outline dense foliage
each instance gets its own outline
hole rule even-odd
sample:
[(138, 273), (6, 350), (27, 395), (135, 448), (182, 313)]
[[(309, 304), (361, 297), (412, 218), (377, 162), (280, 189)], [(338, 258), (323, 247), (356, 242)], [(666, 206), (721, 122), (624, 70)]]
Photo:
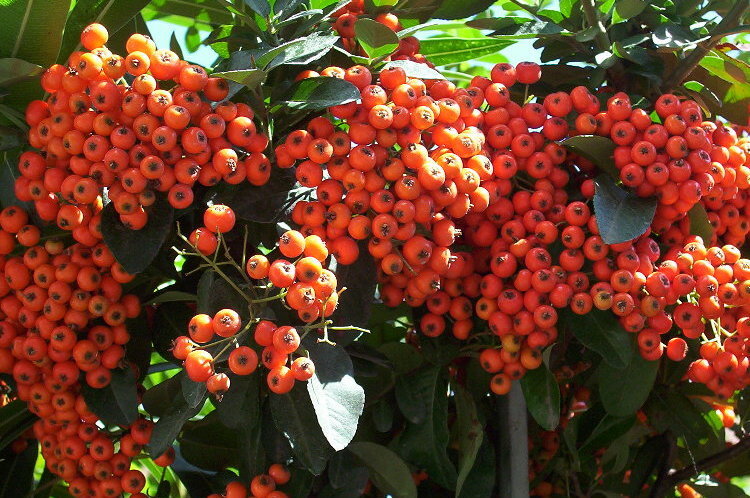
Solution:
[[(283, 0), (66, 0), (1, 2), (0, 50), (0, 208), (0, 496), (395, 496), (744, 496), (748, 476), (750, 355), (750, 259), (744, 250), (750, 227), (750, 89), (746, 36), (750, 5), (744, 0), (379, 1)], [(148, 27), (178, 26), (185, 38), (157, 47)], [(192, 59), (197, 50), (209, 47), (216, 61)], [(515, 55), (533, 49), (541, 62), (523, 62)]]

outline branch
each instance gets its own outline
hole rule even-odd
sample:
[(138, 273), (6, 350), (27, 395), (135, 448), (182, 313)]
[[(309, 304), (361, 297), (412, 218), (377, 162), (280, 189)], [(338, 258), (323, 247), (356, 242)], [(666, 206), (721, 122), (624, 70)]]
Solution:
[(669, 92), (681, 83), (695, 68), (706, 55), (733, 29), (737, 27), (750, 9), (750, 2), (744, 1), (737, 1), (730, 10), (721, 20), (708, 40), (698, 44), (696, 48), (683, 60), (679, 64), (664, 82), (662, 86), (663, 92)]
[(598, 50), (602, 52), (611, 50), (611, 43), (605, 27), (597, 11), (595, 0), (582, 0), (581, 3), (584, 15), (589, 26), (595, 27), (597, 31), (594, 41)]
[(724, 462), (730, 460), (739, 456), (746, 451), (750, 450), (750, 436), (745, 436), (737, 443), (721, 451), (703, 459), (692, 465), (687, 466), (673, 472), (662, 478), (657, 481), (658, 489), (654, 489), (652, 495), (653, 497), (663, 496), (681, 482), (689, 479), (702, 471), (711, 469)]

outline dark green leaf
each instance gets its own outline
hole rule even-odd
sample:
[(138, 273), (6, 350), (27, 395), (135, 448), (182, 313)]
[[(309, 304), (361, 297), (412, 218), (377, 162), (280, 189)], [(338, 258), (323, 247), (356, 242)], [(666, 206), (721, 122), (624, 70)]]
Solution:
[(178, 291), (167, 291), (152, 298), (143, 304), (149, 305), (160, 304), (170, 302), (196, 302), (198, 297), (194, 294), (188, 292)]
[(202, 382), (196, 382), (190, 379), (187, 375), (180, 376), (181, 389), (184, 401), (187, 403), (188, 407), (193, 408), (203, 404), (206, 393), (206, 384)]
[(215, 272), (207, 271), (202, 274), (197, 286), (197, 309), (198, 313), (204, 313), (212, 316), (221, 310), (229, 308), (238, 312), (242, 318), (247, 317), (248, 301), (241, 295), (225, 279)]
[(724, 440), (724, 429), (719, 420), (714, 420), (711, 416), (708, 405), (701, 402), (702, 408), (698, 408), (694, 402), (677, 390), (657, 389), (644, 410), (648, 416), (651, 423), (660, 430), (669, 430), (684, 441), (684, 445), (695, 458), (703, 458), (719, 451), (725, 447)]
[(623, 435), (634, 426), (636, 420), (635, 416), (617, 417), (606, 414), (603, 417), (599, 418), (599, 422), (592, 432), (579, 448), (580, 454), (584, 456), (594, 455), (599, 449), (608, 447), (617, 439)]
[(180, 59), (184, 59), (184, 55), (183, 55), (181, 47), (178, 40), (177, 39), (175, 32), (173, 32), (170, 38), (170, 50), (177, 54)]
[[(376, 264), (366, 247), (366, 243), (359, 243), (360, 254), (357, 260), (350, 265), (336, 265), (335, 271), (339, 287), (346, 287), (347, 291), (341, 294), (337, 308), (332, 317), (336, 326), (349, 326), (366, 327), (369, 320), (376, 287)], [(354, 331), (341, 331), (334, 334), (334, 341), (341, 344), (346, 345), (354, 341), (359, 333)]]
[(610, 311), (593, 310), (583, 315), (579, 315), (569, 312), (564, 313), (564, 318), (570, 330), (581, 343), (588, 348), (600, 354), (604, 360), (614, 368), (624, 368), (630, 363), (633, 356), (633, 347), (630, 334), (622, 328)]
[(230, 375), (231, 387), (219, 402), (216, 410), (221, 421), (225, 426), (234, 429), (259, 422), (260, 413), (259, 384), (259, 374), (245, 375), (244, 376)]
[(616, 0), (613, 18), (613, 22), (616, 23), (627, 20), (640, 14), (648, 4), (643, 0)]
[(497, 467), (496, 462), (495, 452), (491, 443), (487, 438), (484, 438), (477, 454), (475, 462), (469, 473), (459, 494), (458, 489), (456, 495), (458, 498), (474, 498), (483, 497), (487, 498), (497, 496), (495, 488), (496, 474)]
[(11, 448), (5, 448), (0, 454), (0, 496), (9, 498), (14, 497), (25, 497), (32, 491), (34, 482), (34, 473), (39, 447), (36, 440), (32, 440), (24, 450), (19, 454), (15, 454)]
[(598, 370), (599, 378), (599, 392), (604, 406), (608, 413), (622, 417), (634, 414), (644, 403), (648, 397), (655, 380), (659, 362), (644, 360), (640, 354), (634, 354), (630, 363), (625, 369), (617, 369), (606, 363), (602, 363)]
[(333, 346), (313, 340), (304, 345), (316, 367), (314, 376), (307, 382), (307, 389), (314, 408), (317, 420), (323, 433), (333, 449), (338, 451), (346, 447), (355, 435), (359, 418), (362, 413), (365, 399), (364, 390), (356, 382), (353, 377), (352, 362), (345, 350), (340, 346)]
[(140, 230), (132, 230), (126, 227), (120, 220), (112, 202), (102, 210), (102, 232), (104, 241), (126, 272), (133, 274), (140, 273), (153, 261), (170, 232), (174, 214), (174, 210), (163, 196), (157, 196), (156, 201), (147, 211), (149, 216), (147, 224)]
[(172, 341), (180, 336), (186, 335), (189, 321), (195, 314), (195, 310), (189, 307), (183, 302), (168, 302), (159, 305), (154, 318), (153, 337), (154, 348), (167, 360), (173, 360), (173, 356), (170, 350), (172, 346)]
[(271, 11), (271, 7), (268, 0), (244, 0), (245, 4), (262, 17), (268, 18)]
[(315, 411), (306, 388), (299, 383), (287, 394), (270, 396), (270, 405), (275, 425), (289, 440), (295, 454), (302, 465), (315, 475), (320, 475), (325, 468), (326, 463), (334, 451), (329, 444), (316, 419)]
[(619, 171), (615, 164), (613, 155), (616, 147), (615, 143), (609, 138), (595, 135), (579, 135), (562, 140), (560, 144), (567, 148), (576, 154), (585, 158), (594, 163), (599, 169), (610, 174), (615, 178), (619, 179)]
[(266, 52), (257, 58), (256, 63), (257, 67), (261, 68), (267, 71), (286, 63), (296, 63), (305, 64), (318, 59), (327, 53), (334, 45), (340, 37), (333, 35), (314, 34), (309, 36), (301, 38), (285, 43)]
[(555, 35), (564, 32), (563, 28), (554, 23), (549, 22), (518, 17), (502, 17), (498, 18), (484, 18), (472, 20), (466, 23), (469, 26), (478, 29), (490, 29), (494, 32), (489, 36), (512, 39), (533, 38), (546, 35)]
[(630, 479), (625, 496), (637, 496), (642, 490), (643, 486), (668, 454), (669, 444), (666, 436), (662, 434), (651, 438), (643, 445), (639, 448), (633, 461)]
[(377, 431), (384, 433), (390, 431), (393, 425), (394, 408), (387, 400), (378, 400), (372, 407), (372, 419)]
[(236, 430), (239, 435), (238, 439), (239, 453), (239, 461), (240, 477), (247, 481), (259, 474), (267, 471), (267, 457), (261, 439), (262, 426), (260, 418), (253, 420), (245, 420)]
[(397, 404), (404, 417), (412, 423), (419, 424), (423, 422), (427, 417), (431, 415), (429, 411), (434, 401), (434, 396), (435, 380), (432, 370), (423, 370), (421, 374), (399, 376), (396, 381), (395, 392)]
[(190, 423), (190, 427), (186, 427), (179, 438), (180, 452), (187, 461), (203, 469), (217, 471), (234, 464), (239, 458), (239, 442), (236, 431), (228, 429), (220, 423), (217, 416), (213, 412), (197, 423)]
[[(25, 143), (26, 139), (23, 133), (17, 129), (4, 126), (0, 126), (0, 152), (14, 149)], [(13, 188), (13, 185), (9, 186)]]
[(346, 80), (329, 77), (314, 77), (303, 79), (295, 84), (284, 101), (288, 106), (294, 109), (311, 111), (324, 109), (328, 107), (334, 106), (358, 100), (361, 96), (359, 91), (356, 86)]
[[(0, 30), (0, 57), (15, 58), (22, 59), (30, 63), (45, 67), (54, 63), (59, 51), (63, 32), (71, 0), (61, 0), (52, 2), (37, 0), (17, 0), (13, 2), (2, 2), (2, 30)], [(81, 30), (79, 29), (74, 36), (79, 37)]]
[(82, 393), (87, 405), (105, 424), (112, 425), (127, 426), (136, 420), (138, 413), (138, 403), (135, 374), (131, 368), (111, 370), (112, 379), (109, 385), (100, 389), (93, 388), (84, 383)]
[(656, 210), (657, 201), (655, 197), (647, 198), (642, 198), (617, 186), (612, 178), (608, 175), (599, 175), (595, 180), (594, 211), (601, 237), (608, 244), (614, 244), (629, 241), (645, 233), (652, 221)]
[(127, 319), (126, 324), (130, 337), (126, 350), (126, 360), (136, 366), (137, 370), (136, 382), (141, 382), (148, 372), (152, 350), (152, 330), (144, 310), (138, 317)]
[(368, 468), (360, 464), (358, 460), (348, 448), (335, 453), (330, 460), (327, 469), (327, 476), (330, 483), (331, 487), (336, 489), (339, 493), (350, 493), (355, 490), (361, 495), (369, 479), (369, 473)]
[(464, 485), (474, 466), (481, 446), (483, 442), (484, 429), (477, 415), (477, 408), (471, 394), (463, 387), (455, 385), (455, 397), (457, 417), (457, 436), (459, 456), (459, 463), (456, 487), (456, 495), (460, 496)]
[(414, 61), (404, 60), (394, 60), (396, 61), (391, 61), (386, 64), (385, 68), (399, 67), (403, 69), (408, 77), (424, 79), (446, 79), (444, 76), (424, 63), (419, 63)]
[(312, 190), (305, 187), (294, 188), (295, 180), (293, 170), (274, 167), (269, 181), (261, 187), (254, 186), (246, 182), (237, 186), (225, 184), (215, 188), (210, 196), (212, 202), (230, 205), (240, 219), (262, 223), (274, 223), (282, 219), (290, 212), (293, 205), (300, 199), (306, 199)]
[(412, 379), (416, 382), (422, 377), (431, 382), (433, 387), (432, 394), (428, 404), (428, 415), (424, 421), (418, 424), (408, 423), (398, 439), (394, 440), (393, 449), (398, 453), (408, 462), (425, 469), (434, 482), (447, 489), (454, 489), (457, 477), (456, 470), (447, 453), (449, 435), (447, 423), (448, 411), (447, 380), (444, 374), (444, 368), (435, 366), (427, 368), (413, 375)]
[(105, 26), (112, 35), (125, 25), (148, 4), (149, 0), (130, 0), (126, 1), (110, 0), (77, 0), (74, 7), (70, 13), (66, 24), (58, 61), (65, 58), (79, 46), (81, 32), (90, 23), (97, 22)]
[(0, 86), (8, 86), (18, 82), (38, 76), (42, 71), (41, 65), (33, 64), (21, 59), (15, 58), (2, 58), (0, 61)]
[(28, 410), (25, 402), (19, 400), (15, 400), (0, 408), (0, 451), (11, 443), (33, 424), (38, 418)]
[(376, 58), (389, 55), (397, 49), (399, 41), (395, 32), (383, 24), (367, 18), (359, 18), (355, 24), (355, 35), (366, 54), (371, 58)]
[(386, 447), (370, 442), (354, 442), (349, 445), (348, 450), (358, 457), (362, 464), (370, 470), (370, 477), (376, 487), (382, 492), (397, 498), (417, 498), (417, 490), (408, 467), (398, 456)]
[[(190, 406), (186, 400), (182, 387), (182, 379), (186, 376), (184, 371), (147, 391), (144, 397), (144, 406), (151, 405), (161, 405), (166, 404), (164, 411), (160, 414), (159, 419), (154, 426), (152, 436), (147, 448), (148, 453), (153, 457), (159, 456), (170, 447), (180, 433), (184, 424), (201, 410), (204, 401), (199, 402), (196, 406)], [(156, 391), (151, 398), (157, 398), (147, 403), (146, 399), (151, 391)]]
[(432, 13), (432, 18), (439, 19), (461, 19), (475, 15), (486, 10), (495, 3), (495, 0), (468, 0), (464, 1), (458, 1), (442, 2), (436, 11)]
[(421, 40), (420, 45), (420, 52), (427, 57), (428, 60), (437, 66), (439, 66), (477, 59), (488, 55), (495, 54), (501, 50), (513, 44), (513, 41), (490, 38), (467, 38), (447, 37), (445, 38), (433, 38)]
[(712, 240), (714, 231), (712, 226), (708, 219), (706, 210), (702, 203), (698, 202), (688, 211), (688, 215), (690, 222), (690, 232), (691, 234), (700, 236), (707, 245)]
[(542, 364), (539, 368), (527, 372), (520, 382), (529, 412), (543, 429), (550, 431), (555, 429), (558, 425), (560, 420), (560, 389), (554, 376), (549, 370), (546, 365)]
[(654, 44), (659, 48), (676, 49), (686, 49), (696, 41), (696, 36), (690, 31), (679, 25), (669, 23), (665, 23), (657, 26), (653, 31), (651, 38)]
[(257, 87), (264, 82), (267, 75), (267, 73), (260, 69), (247, 69), (243, 70), (228, 71), (215, 73), (211, 76), (219, 77), (238, 83), (252, 89)]

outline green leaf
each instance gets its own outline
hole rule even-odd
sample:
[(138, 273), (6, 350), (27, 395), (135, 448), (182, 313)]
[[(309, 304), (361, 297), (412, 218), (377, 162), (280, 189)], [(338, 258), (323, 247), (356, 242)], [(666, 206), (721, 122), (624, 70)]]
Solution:
[(659, 467), (668, 454), (669, 448), (669, 443), (666, 435), (661, 434), (651, 438), (639, 448), (633, 461), (631, 472), (630, 480), (626, 490), (625, 496), (638, 496), (647, 481)]
[(236, 310), (244, 320), (248, 314), (248, 301), (241, 295), (225, 280), (215, 272), (207, 271), (202, 274), (197, 287), (197, 309), (198, 313), (204, 313), (212, 316), (222, 309), (230, 308)]
[(37, 420), (37, 417), (28, 410), (26, 403), (20, 400), (15, 400), (0, 408), (0, 451), (15, 440)]
[(359, 18), (355, 24), (355, 35), (366, 54), (371, 58), (386, 56), (394, 52), (398, 47), (399, 40), (395, 32), (383, 24), (373, 20), (365, 18)]
[(569, 329), (584, 346), (600, 354), (605, 361), (614, 368), (624, 368), (629, 365), (633, 356), (633, 346), (630, 334), (622, 328), (611, 312), (595, 309), (584, 315), (580, 315), (567, 311), (563, 315)]
[(470, 393), (460, 385), (455, 385), (455, 397), (457, 417), (457, 436), (459, 455), (458, 475), (456, 485), (456, 496), (460, 496), (463, 487), (475, 463), (484, 438), (484, 429), (478, 417), (476, 405)]
[(171, 36), (170, 39), (170, 50), (177, 54), (180, 59), (184, 59), (184, 56), (182, 52), (182, 48), (181, 47), (174, 31), (173, 31)]
[(213, 189), (209, 195), (212, 202), (230, 205), (238, 218), (249, 221), (271, 224), (281, 220), (290, 212), (294, 204), (301, 199), (306, 199), (312, 190), (305, 187), (293, 188), (296, 182), (292, 169), (282, 169), (273, 167), (269, 181), (264, 186), (255, 186), (247, 182), (237, 185), (221, 184)]
[(627, 20), (640, 14), (648, 4), (643, 0), (616, 0), (613, 18), (613, 23), (618, 23)]
[(132, 230), (123, 225), (114, 207), (113, 203), (109, 203), (102, 211), (102, 232), (104, 241), (126, 272), (133, 274), (140, 273), (153, 261), (170, 232), (174, 214), (174, 210), (164, 197), (158, 195), (155, 202), (147, 211), (149, 216), (147, 224), (140, 230)]
[(77, 0), (68, 17), (58, 59), (59, 63), (80, 45), (80, 35), (83, 29), (89, 24), (97, 22), (105, 26), (111, 35), (115, 33), (124, 26), (148, 4), (150, 0), (130, 0), (126, 1), (116, 0)]
[(713, 227), (709, 221), (706, 210), (702, 203), (698, 202), (688, 211), (688, 215), (690, 222), (690, 234), (700, 236), (706, 244), (710, 243), (713, 237), (714, 232)]
[(248, 424), (252, 424), (260, 418), (260, 388), (259, 375), (258, 373), (251, 375), (230, 375), (231, 388), (226, 392), (221, 400), (218, 404), (216, 411), (222, 423), (229, 428), (236, 429)]
[(234, 464), (239, 458), (239, 443), (237, 431), (229, 429), (221, 424), (217, 415), (213, 412), (198, 422), (189, 424), (179, 438), (180, 454), (190, 463), (206, 470), (219, 471)]
[[(205, 397), (195, 406), (191, 406), (186, 402), (180, 383), (181, 377), (184, 376), (184, 371), (166, 382), (172, 381), (170, 385), (171, 389), (162, 394), (168, 398), (168, 405), (165, 412), (161, 416), (154, 426), (151, 439), (146, 449), (151, 457), (156, 457), (164, 453), (172, 444), (180, 433), (184, 425), (189, 419), (197, 414), (201, 411)], [(151, 389), (158, 389), (163, 383)], [(176, 382), (171, 380), (176, 378)]]
[[(366, 247), (366, 243), (359, 242), (359, 256), (355, 262), (349, 265), (337, 264), (334, 270), (337, 277), (339, 287), (346, 287), (347, 291), (341, 295), (336, 312), (332, 316), (335, 326), (348, 326), (367, 327), (374, 299), (376, 287), (376, 264)], [(331, 332), (334, 337), (334, 341), (342, 345), (347, 345), (357, 338), (358, 331), (345, 331)]]
[(325, 468), (326, 463), (334, 451), (328, 442), (317, 421), (316, 413), (306, 388), (297, 382), (293, 389), (288, 393), (281, 395), (271, 394), (270, 399), (270, 405), (275, 425), (288, 439), (299, 462), (313, 474), (320, 475)]
[(676, 49), (674, 50), (688, 49), (698, 41), (696, 36), (690, 31), (679, 25), (671, 23), (665, 23), (657, 26), (653, 31), (651, 38), (652, 42), (660, 49)]
[(514, 43), (512, 41), (499, 39), (487, 38), (461, 38), (447, 37), (445, 38), (433, 38), (421, 40), (420, 45), (420, 52), (431, 62), (437, 66), (462, 62), (476, 59), (487, 55), (494, 54)]
[(619, 171), (615, 164), (613, 155), (616, 147), (615, 143), (610, 139), (606, 137), (594, 135), (579, 135), (562, 140), (560, 144), (576, 154), (585, 158), (592, 162), (601, 170), (608, 173), (614, 178), (619, 179)]
[(467, 476), (460, 490), (457, 487), (456, 496), (459, 498), (466, 498), (489, 497), (495, 496), (496, 474), (497, 466), (495, 452), (491, 443), (488, 438), (484, 438), (476, 456), (475, 462)]
[(697, 458), (703, 458), (719, 451), (725, 447), (724, 440), (724, 428), (720, 423), (707, 416), (710, 409), (705, 403), (699, 403), (704, 407), (700, 409), (688, 397), (676, 390), (660, 388), (654, 391), (648, 404), (644, 410), (653, 426), (662, 431), (669, 430), (684, 441), (684, 446)]
[(655, 380), (659, 365), (659, 361), (649, 361), (642, 358), (640, 354), (635, 354), (630, 363), (625, 369), (616, 369), (606, 362), (601, 364), (598, 370), (599, 380), (599, 391), (604, 407), (609, 414), (622, 417), (634, 414), (644, 403), (648, 397)]
[(382, 492), (395, 498), (417, 498), (417, 490), (408, 467), (399, 456), (389, 449), (375, 442), (352, 442), (347, 449), (356, 456), (370, 471), (370, 477), (376, 487)]
[[(70, 4), (70, 0), (49, 1), (43, 0), (19, 0), (11, 1), (5, 0), (2, 5), (2, 30), (0, 30), (0, 56), (5, 57), (22, 59), (30, 63), (45, 67), (54, 63), (59, 51), (64, 27)], [(75, 35), (80, 36), (80, 29)]]
[(550, 431), (554, 430), (558, 426), (560, 419), (560, 390), (557, 381), (546, 365), (542, 364), (539, 368), (528, 371), (520, 381), (528, 409), (532, 416), (543, 429)]
[(625, 417), (617, 417), (607, 414), (598, 419), (598, 423), (592, 432), (579, 448), (579, 453), (587, 457), (594, 455), (599, 449), (608, 447), (617, 439), (623, 435), (634, 426), (636, 419), (633, 415)]
[(244, 3), (263, 18), (268, 18), (271, 11), (271, 7), (268, 0), (244, 0)]
[(425, 469), (433, 481), (444, 488), (451, 489), (455, 488), (457, 478), (456, 469), (447, 454), (449, 435), (447, 423), (448, 409), (447, 380), (442, 367), (434, 366), (422, 370), (412, 375), (412, 381), (420, 383), (430, 383), (433, 387), (428, 404), (428, 415), (422, 423), (416, 424), (409, 422), (402, 433), (393, 443), (393, 449), (408, 462)]
[(495, 3), (495, 0), (467, 0), (463, 1), (458, 1), (442, 2), (436, 11), (432, 13), (432, 18), (439, 19), (460, 19), (470, 17), (486, 10)]
[(273, 48), (257, 58), (256, 62), (256, 66), (268, 71), (283, 64), (292, 63), (306, 64), (318, 59), (327, 53), (339, 39), (339, 36), (331, 35), (314, 34), (294, 40)]
[(361, 96), (356, 86), (346, 80), (330, 77), (314, 77), (301, 80), (294, 85), (284, 100), (285, 105), (296, 110), (314, 111), (358, 100)]
[(235, 82), (252, 89), (257, 87), (264, 82), (267, 76), (266, 72), (260, 69), (247, 69), (245, 70), (225, 71), (212, 74), (213, 77), (220, 77), (230, 81)]
[(88, 407), (93, 412), (107, 425), (127, 426), (136, 420), (138, 413), (138, 404), (135, 374), (131, 368), (111, 370), (112, 379), (109, 385), (100, 389), (93, 388), (84, 383), (82, 393)]
[(608, 244), (614, 244), (632, 240), (646, 232), (652, 222), (656, 209), (657, 201), (655, 197), (642, 198), (617, 186), (612, 178), (607, 175), (599, 175), (595, 180), (594, 211), (601, 237)]
[(21, 59), (15, 58), (2, 58), (0, 61), (0, 86), (4, 87), (22, 81), (36, 77), (42, 73), (42, 67), (36, 64), (33, 64)]
[(350, 357), (341, 346), (334, 346), (314, 340), (305, 343), (305, 347), (315, 365), (315, 374), (307, 383), (307, 389), (319, 424), (323, 433), (333, 449), (338, 451), (346, 447), (350, 443), (356, 432), (359, 418), (363, 410), (365, 398), (364, 390), (354, 381), (352, 363)]
[(512, 39), (535, 38), (546, 35), (556, 35), (564, 32), (563, 28), (555, 23), (521, 17), (500, 17), (498, 18), (484, 18), (472, 20), (467, 22), (467, 26), (479, 29), (490, 29), (494, 32), (489, 36)]
[(426, 64), (408, 60), (398, 60), (389, 62), (384, 66), (387, 68), (399, 67), (403, 69), (408, 77), (424, 79), (446, 79), (441, 73), (430, 67)]
[(191, 293), (182, 291), (167, 291), (156, 296), (145, 302), (144, 304), (149, 305), (159, 304), (169, 302), (197, 302), (197, 296)]
[[(26, 142), (26, 138), (23, 132), (18, 129), (4, 126), (0, 126), (0, 152), (14, 149), (21, 146)], [(8, 187), (13, 188), (13, 183)], [(13, 194), (14, 198), (15, 194)]]
[(36, 440), (31, 440), (26, 448), (20, 454), (15, 454), (11, 448), (5, 448), (0, 454), (0, 492), (0, 496), (5, 497), (24, 497), (28, 495), (33, 491), (34, 481), (34, 472), (38, 454), (39, 446)]

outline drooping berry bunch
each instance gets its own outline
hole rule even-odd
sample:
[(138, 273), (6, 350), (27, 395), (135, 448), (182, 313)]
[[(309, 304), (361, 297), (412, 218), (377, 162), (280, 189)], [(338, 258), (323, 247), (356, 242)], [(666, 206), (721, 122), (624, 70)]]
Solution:
[[(359, 88), (361, 100), (329, 108), (330, 113), (289, 134), (275, 150), (278, 167), (294, 167), (298, 183), (316, 190), (316, 200), (297, 202), (291, 215), (303, 234), (320, 236), (343, 265), (357, 260), (357, 240), (368, 240), (368, 249), (379, 264), (380, 296), (384, 303), (427, 307), (420, 320), (422, 334), (435, 337), (448, 329), (462, 341), (487, 328), (497, 337), (495, 345), (482, 351), (479, 362), (494, 375), (490, 388), (499, 395), (510, 390), (511, 381), (542, 364), (541, 351), (555, 341), (560, 308), (583, 316), (595, 309), (613, 311), (624, 329), (638, 334), (637, 346), (645, 359), (656, 360), (665, 352), (677, 362), (685, 358), (688, 340), (701, 338), (706, 326), (717, 332), (713, 343), (726, 345), (721, 356), (729, 363), (723, 379), (720, 367), (698, 379), (692, 366), (690, 378), (708, 383), (725, 397), (747, 382), (745, 346), (733, 324), (744, 316), (741, 266), (736, 245), (744, 242), (744, 225), (718, 226), (712, 242), (693, 236), (686, 212), (701, 200), (710, 208), (718, 194), (745, 206), (747, 182), (734, 182), (747, 167), (742, 141), (725, 125), (704, 122), (698, 105), (667, 94), (656, 101), (657, 113), (665, 124), (655, 123), (643, 109), (633, 109), (625, 94), (612, 95), (602, 112), (598, 98), (582, 86), (519, 105), (510, 97), (515, 84), (534, 84), (541, 76), (538, 64), (496, 64), (489, 78), (475, 77), (468, 88), (456, 88), (450, 81), (410, 79), (400, 67), (384, 68), (375, 81), (367, 67), (326, 68), (320, 73), (344, 78)], [(651, 230), (634, 240), (607, 245), (593, 211), (595, 165), (567, 151), (559, 142), (580, 133), (609, 135), (616, 144), (614, 159), (624, 186), (643, 196), (658, 194), (659, 206)], [(737, 207), (724, 209), (724, 218), (736, 218)], [(694, 318), (687, 318), (686, 307), (695, 305)], [(659, 242), (668, 247), (663, 257)], [(715, 190), (721, 180), (727, 188)]]
[[(102, 204), (103, 189), (125, 225), (136, 230), (146, 226), (149, 208), (155, 201), (157, 193), (163, 193), (175, 208), (185, 208), (193, 202), (193, 184), (210, 186), (222, 181), (232, 184), (248, 181), (255, 185), (264, 185), (270, 172), (268, 160), (262, 153), (268, 143), (267, 137), (256, 129), (253, 111), (246, 105), (224, 101), (230, 89), (224, 79), (210, 77), (203, 68), (183, 61), (172, 51), (157, 48), (149, 37), (133, 34), (126, 43), (128, 54), (124, 58), (105, 47), (109, 35), (103, 26), (93, 23), (82, 32), (81, 43), (87, 51), (71, 53), (66, 65), (54, 64), (42, 76), (42, 88), (51, 95), (44, 101), (37, 100), (30, 103), (26, 112), (30, 144), (40, 152), (26, 151), (19, 160), (20, 177), (16, 181), (16, 195), (22, 201), (33, 201), (40, 217), (72, 232), (77, 241), (93, 246), (100, 237), (92, 211)], [(134, 78), (129, 86), (123, 78), (126, 74)]]
[[(335, 273), (323, 267), (329, 255), (326, 245), (319, 236), (313, 234), (306, 237), (296, 230), (289, 230), (280, 237), (277, 247), (281, 257), (271, 260), (266, 255), (256, 254), (241, 262), (229, 261), (243, 278), (242, 282), (232, 284), (247, 302), (248, 319), (242, 320), (245, 310), (222, 309), (212, 315), (200, 313), (192, 317), (188, 325), (188, 335), (177, 337), (172, 351), (176, 359), (183, 360), (188, 377), (197, 382), (205, 382), (208, 390), (219, 397), (230, 388), (230, 380), (226, 372), (242, 375), (253, 374), (260, 363), (268, 369), (267, 383), (272, 392), (282, 394), (292, 389), (295, 381), (307, 381), (314, 375), (315, 367), (309, 356), (297, 354), (302, 337), (311, 331), (320, 329), (327, 331), (328, 319), (337, 308), (339, 292)], [(204, 212), (204, 226), (195, 229), (186, 240), (196, 250), (190, 255), (203, 257), (210, 264), (215, 253), (226, 247), (224, 236), (235, 227), (236, 218), (232, 209), (224, 205), (213, 205)], [(294, 326), (286, 325), (278, 326), (272, 321), (260, 318), (268, 302), (280, 300), (305, 324), (302, 336)], [(231, 277), (222, 273), (221, 277), (232, 283)], [(217, 353), (213, 348), (224, 345)]]
[(140, 301), (135, 295), (123, 293), (123, 286), (134, 278), (123, 270), (103, 242), (90, 247), (80, 243), (67, 246), (61, 241), (49, 239), (42, 243), (38, 228), (29, 224), (27, 212), (12, 205), (0, 211), (0, 238), (2, 245), (0, 260), (0, 373), (13, 375), (16, 394), (39, 419), (33, 426), (33, 437), (39, 441), (47, 468), (70, 484), (69, 491), (74, 496), (119, 496), (123, 491), (139, 497), (146, 480), (140, 471), (130, 469), (132, 460), (150, 440), (152, 422), (140, 418), (118, 435), (108, 432), (87, 405), (82, 393), (82, 382), (98, 390), (110, 384), (114, 369), (133, 368), (125, 360), (125, 349), (130, 337), (125, 320), (140, 315)]

